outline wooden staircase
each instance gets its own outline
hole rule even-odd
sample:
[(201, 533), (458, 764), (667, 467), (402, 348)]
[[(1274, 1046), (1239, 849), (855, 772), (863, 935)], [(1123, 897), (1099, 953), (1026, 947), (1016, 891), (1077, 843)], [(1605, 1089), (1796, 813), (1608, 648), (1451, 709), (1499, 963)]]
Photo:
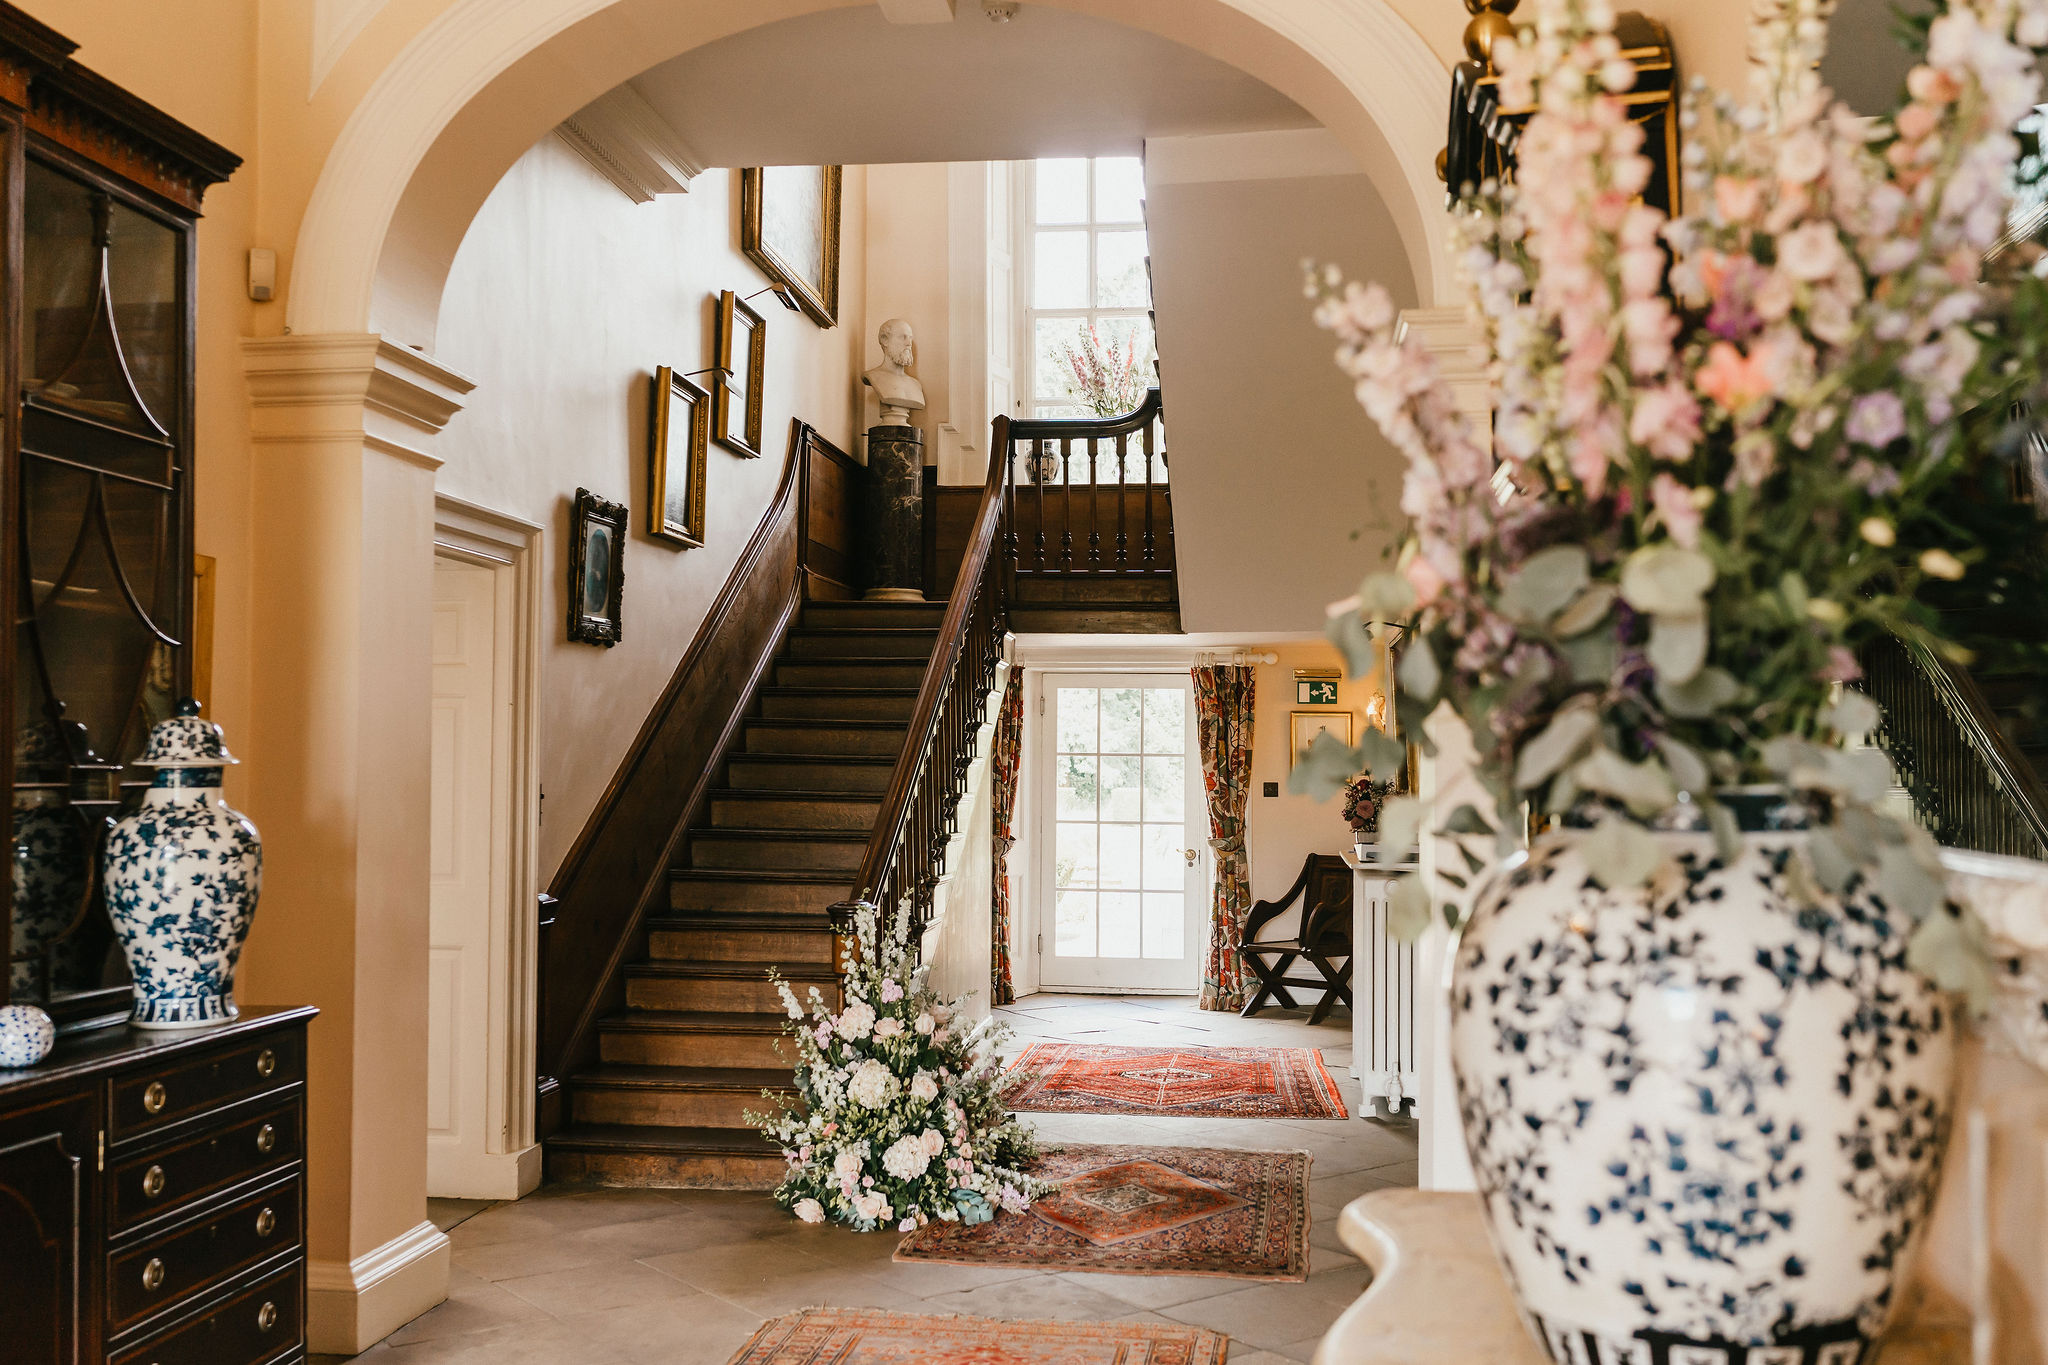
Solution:
[(787, 1016), (767, 971), (773, 966), (805, 999), (813, 985), (837, 1008), (836, 940), (827, 908), (845, 897), (859, 869), (900, 752), (945, 609), (944, 603), (810, 602), (785, 638), (700, 821), (689, 829), (670, 877), (668, 912), (651, 921), (644, 956), (626, 967), (624, 1008), (598, 1021), (598, 1064), (567, 1078), (568, 1124), (545, 1142), (548, 1178), (618, 1185), (772, 1187), (784, 1171), (779, 1151), (755, 1132), (744, 1114), (769, 1107), (762, 1091), (789, 1093), (792, 1061), (778, 1047)]

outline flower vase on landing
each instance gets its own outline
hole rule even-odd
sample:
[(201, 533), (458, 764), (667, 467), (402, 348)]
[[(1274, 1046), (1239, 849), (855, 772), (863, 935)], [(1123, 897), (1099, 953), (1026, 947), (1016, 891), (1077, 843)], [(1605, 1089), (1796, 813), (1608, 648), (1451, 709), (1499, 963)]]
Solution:
[(237, 1017), (232, 995), (234, 972), (253, 917), (260, 887), (261, 845), (254, 826), (220, 799), (223, 766), (236, 762), (225, 749), (218, 726), (199, 719), (195, 704), (186, 702), (179, 715), (156, 725), (138, 766), (155, 768), (155, 776), (139, 807), (118, 820), (106, 843), (104, 878), (108, 911), (134, 977), (135, 1004), (130, 1023), (139, 1028), (174, 1029), (221, 1023)]
[(1494, 1242), (1531, 1330), (1557, 1362), (1701, 1359), (1729, 1365), (1855, 1365), (1887, 1323), (1903, 1271), (1930, 1209), (1950, 1125), (1954, 1033), (1950, 999), (1905, 964), (1911, 922), (1856, 880), (1840, 895), (1801, 896), (1804, 832), (1784, 804), (1750, 812), (1733, 862), (1723, 862), (1709, 833), (1657, 833), (1664, 864), (1641, 888), (1604, 891), (1588, 873), (1580, 830), (1555, 831), (1499, 866), (1482, 885), (1457, 949), (1450, 1041), (1461, 1119)]

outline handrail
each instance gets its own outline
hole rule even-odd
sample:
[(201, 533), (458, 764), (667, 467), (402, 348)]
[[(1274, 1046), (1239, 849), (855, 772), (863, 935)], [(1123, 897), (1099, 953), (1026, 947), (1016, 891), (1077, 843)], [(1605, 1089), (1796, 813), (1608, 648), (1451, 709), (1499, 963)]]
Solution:
[[(1160, 389), (1154, 387), (1130, 413), (1104, 418), (1045, 418), (1015, 421), (1009, 429), (1010, 441), (1028, 448), (1022, 485), (1017, 460), (1010, 460), (1005, 475), (1008, 529), (1004, 551), (1012, 581), (1069, 582), (1120, 580), (1174, 581), (1173, 537), (1166, 455), (1157, 438), (1164, 408)], [(1105, 442), (1110, 473), (1104, 476)]]
[(1919, 641), (1894, 636), (1863, 651), (1864, 687), (1883, 713), (1875, 739), (1891, 758), (1915, 806), (1943, 841), (1952, 846), (2034, 858), (2048, 858), (2048, 790), (2005, 734), (1992, 707), (1969, 676), (1947, 664)]
[(858, 901), (867, 901), (893, 911), (908, 897), (918, 926), (926, 921), (945, 841), (952, 831), (976, 732), (986, 715), (987, 693), (1000, 653), (1007, 601), (994, 550), (1003, 508), (1002, 496), (1010, 449), (1010, 418), (1000, 415), (993, 421), (989, 471), (933, 654), (922, 681), (908, 730), (849, 898), (831, 907), (842, 923)]

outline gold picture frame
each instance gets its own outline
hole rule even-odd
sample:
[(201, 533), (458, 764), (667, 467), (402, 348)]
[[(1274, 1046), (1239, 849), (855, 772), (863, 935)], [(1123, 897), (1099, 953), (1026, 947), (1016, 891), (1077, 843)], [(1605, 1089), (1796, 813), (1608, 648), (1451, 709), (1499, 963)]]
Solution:
[(712, 397), (706, 389), (666, 365), (657, 369), (653, 386), (653, 411), (650, 426), (648, 533), (654, 538), (683, 549), (701, 547), (705, 542), (705, 486)]
[(765, 318), (730, 289), (719, 294), (715, 330), (715, 363), (723, 373), (712, 392), (711, 426), (717, 442), (747, 459), (761, 456), (766, 342)]
[(1318, 733), (1326, 730), (1348, 747), (1354, 744), (1354, 713), (1348, 710), (1295, 710), (1290, 713), (1290, 771), (1298, 763), (1301, 753), (1311, 746)]
[(787, 286), (803, 311), (823, 328), (836, 326), (839, 297), (841, 166), (807, 166), (750, 167), (741, 169), (741, 242), (744, 253), (764, 270), (771, 279)]

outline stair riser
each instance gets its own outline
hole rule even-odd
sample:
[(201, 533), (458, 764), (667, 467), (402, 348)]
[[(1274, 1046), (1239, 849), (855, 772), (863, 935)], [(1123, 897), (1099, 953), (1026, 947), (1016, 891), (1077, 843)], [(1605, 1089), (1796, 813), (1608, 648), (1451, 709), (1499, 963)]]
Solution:
[(894, 660), (881, 659), (851, 663), (839, 661), (811, 661), (795, 658), (787, 658), (774, 665), (774, 684), (782, 687), (917, 688), (922, 684), (927, 661), (922, 659)]
[(792, 659), (819, 658), (856, 658), (929, 660), (937, 638), (934, 631), (929, 635), (900, 636), (884, 634), (811, 635), (792, 633), (784, 643), (784, 657)]
[(545, 1175), (550, 1181), (624, 1187), (655, 1188), (769, 1190), (781, 1183), (786, 1165), (778, 1155), (746, 1156), (731, 1154), (680, 1156), (652, 1153), (559, 1151), (549, 1148), (545, 1158)]
[(892, 769), (885, 764), (783, 763), (771, 764), (749, 763), (744, 756), (737, 756), (729, 763), (728, 778), (730, 786), (741, 790), (802, 791), (868, 794), (878, 796), (886, 792)]
[(846, 897), (851, 888), (806, 883), (742, 882), (723, 881), (709, 882), (680, 878), (671, 881), (670, 906), (677, 911), (792, 911), (802, 913), (819, 913)]
[(747, 1112), (767, 1112), (773, 1104), (754, 1090), (673, 1090), (642, 1087), (576, 1086), (571, 1109), (575, 1121), (585, 1123), (752, 1129)]
[(1018, 634), (1126, 633), (1141, 634), (1147, 633), (1170, 634), (1182, 631), (1178, 610), (1126, 609), (1030, 608), (1011, 610), (1011, 627)]
[(843, 832), (864, 832), (871, 830), (879, 812), (879, 800), (797, 798), (741, 800), (713, 798), (710, 809), (712, 827), (783, 828)]
[(751, 1033), (673, 1032), (629, 1030), (600, 1033), (600, 1060), (607, 1065), (647, 1065), (753, 1068), (794, 1068), (794, 1055), (786, 1056), (779, 1048), (784, 1045), (779, 1035)]
[[(724, 978), (654, 978), (628, 979), (627, 1006), (646, 1009), (773, 1013), (782, 1011), (781, 1000), (764, 974), (759, 981)], [(835, 1011), (839, 1005), (839, 990), (836, 985), (822, 991)], [(807, 985), (793, 987), (807, 997)]]
[(804, 609), (801, 619), (802, 626), (817, 629), (914, 628), (936, 631), (942, 623), (946, 605), (943, 601), (924, 604), (854, 603), (825, 605), (813, 604)]
[(769, 871), (825, 870), (853, 872), (860, 868), (866, 844), (849, 840), (764, 840), (714, 834), (690, 836), (689, 857), (691, 867), (712, 870)]
[(915, 695), (900, 693), (875, 697), (851, 696), (768, 696), (761, 699), (761, 714), (768, 719), (838, 720), (888, 720), (907, 724), (914, 709)]
[(859, 729), (778, 727), (771, 725), (748, 725), (745, 732), (744, 747), (748, 753), (774, 753), (847, 755), (893, 757), (901, 750), (906, 731), (901, 729)]
[[(1027, 576), (1017, 582), (1011, 604), (1013, 608), (1033, 608), (1050, 605), (1107, 607), (1154, 606), (1173, 606), (1177, 600), (1177, 587), (1170, 581), (1154, 580), (1096, 583), (1081, 579), (1033, 579)], [(1133, 544), (1131, 553), (1136, 554), (1138, 548)], [(1027, 561), (1032, 552), (1026, 550)], [(1049, 547), (1049, 556), (1055, 552)]]
[(830, 964), (834, 961), (835, 940), (831, 932), (759, 931), (734, 928), (695, 928), (682, 930), (656, 930), (650, 935), (649, 956), (658, 961), (704, 961), (759, 962), (765, 965)]

